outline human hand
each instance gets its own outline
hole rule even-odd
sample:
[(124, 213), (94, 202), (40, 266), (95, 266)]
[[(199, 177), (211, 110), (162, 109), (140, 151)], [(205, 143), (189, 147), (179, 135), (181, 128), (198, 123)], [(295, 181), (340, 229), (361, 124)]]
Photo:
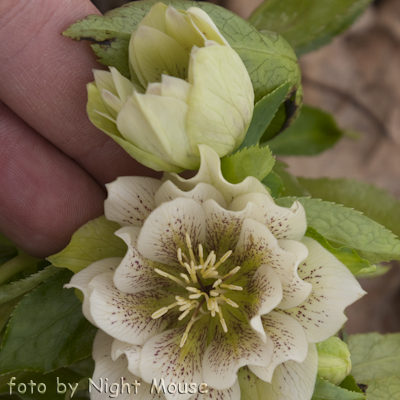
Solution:
[(157, 175), (154, 171), (148, 170), (129, 157), (118, 145), (92, 125), (86, 115), (86, 83), (93, 81), (91, 69), (100, 67), (87, 45), (75, 43), (61, 34), (70, 24), (90, 14), (100, 13), (89, 0), (1, 0), (0, 5), (0, 230), (22, 249), (35, 256), (44, 257), (56, 252), (65, 247), (74, 231), (87, 221), (102, 214), (105, 195), (104, 184), (124, 175)]

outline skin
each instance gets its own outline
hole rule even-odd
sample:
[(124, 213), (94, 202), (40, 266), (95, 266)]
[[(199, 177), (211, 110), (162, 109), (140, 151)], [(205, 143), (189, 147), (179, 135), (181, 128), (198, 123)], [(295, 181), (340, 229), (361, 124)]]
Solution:
[(103, 204), (106, 194), (104, 184), (115, 180), (117, 176), (132, 175), (161, 176), (132, 160), (118, 145), (91, 124), (86, 114), (86, 83), (93, 81), (92, 68), (104, 68), (97, 63), (88, 43), (77, 43), (60, 34), (75, 21), (88, 15), (100, 13), (89, 0), (0, 0), (0, 231), (12, 240), (16, 245), (34, 256), (43, 257), (56, 253), (67, 245), (74, 231), (87, 221), (103, 214)]

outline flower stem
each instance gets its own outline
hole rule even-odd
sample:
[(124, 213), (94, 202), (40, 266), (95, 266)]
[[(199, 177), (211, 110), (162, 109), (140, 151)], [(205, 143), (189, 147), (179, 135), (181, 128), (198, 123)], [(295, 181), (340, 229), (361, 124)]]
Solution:
[(40, 260), (36, 258), (25, 254), (20, 254), (15, 257), (4, 264), (0, 268), (0, 284), (2, 284), (15, 275), (36, 264)]

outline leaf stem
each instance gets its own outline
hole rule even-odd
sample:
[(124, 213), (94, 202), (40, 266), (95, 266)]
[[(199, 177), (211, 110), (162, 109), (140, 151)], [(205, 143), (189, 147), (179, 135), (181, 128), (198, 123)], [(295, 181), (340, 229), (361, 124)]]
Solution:
[(25, 254), (20, 254), (18, 255), (1, 266), (0, 267), (0, 284), (2, 284), (15, 275), (36, 264), (40, 260), (36, 258)]

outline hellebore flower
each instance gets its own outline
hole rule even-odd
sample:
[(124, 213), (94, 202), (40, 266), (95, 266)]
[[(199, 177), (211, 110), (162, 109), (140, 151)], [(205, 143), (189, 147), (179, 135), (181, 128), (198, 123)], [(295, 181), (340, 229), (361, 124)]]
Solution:
[[(96, 262), (75, 275), (68, 286), (80, 289), (84, 294), (83, 312), (87, 318), (101, 330), (94, 344), (95, 372), (93, 378), (122, 376), (128, 381), (141, 378), (146, 384), (142, 399), (240, 399), (239, 370), (259, 381), (268, 399), (310, 399), (313, 393), (318, 361), (315, 343), (324, 341), (338, 331), (346, 319), (343, 310), (365, 293), (345, 266), (313, 239), (305, 237), (306, 221), (304, 209), (298, 201), (290, 208), (278, 207), (258, 179), (251, 177), (236, 185), (226, 182), (221, 174), (219, 157), (210, 147), (201, 144), (200, 151), (202, 160), (199, 172), (194, 178), (186, 180), (176, 175), (166, 175), (164, 182), (144, 177), (123, 177), (108, 186), (109, 195), (105, 205), (106, 218), (119, 223), (123, 227), (115, 233), (127, 243), (128, 251), (123, 259), (107, 259)], [(147, 390), (155, 379), (158, 385), (162, 378), (167, 386), (180, 384), (181, 389), (154, 396)], [(208, 384), (209, 393), (205, 394), (185, 392), (184, 383)]]
[(207, 13), (197, 7), (191, 7), (186, 11), (179, 11), (172, 7), (157, 2), (132, 34), (129, 49), (131, 80), (124, 77), (113, 67), (109, 71), (94, 70), (95, 82), (89, 84), (87, 112), (92, 122), (116, 141), (133, 157), (146, 166), (161, 171), (179, 172), (185, 169), (198, 169), (200, 162), (198, 144), (208, 144), (221, 157), (229, 154), (239, 146), (243, 140), (252, 117), (254, 105), (254, 95), (251, 80), (242, 60), (223, 37)]

